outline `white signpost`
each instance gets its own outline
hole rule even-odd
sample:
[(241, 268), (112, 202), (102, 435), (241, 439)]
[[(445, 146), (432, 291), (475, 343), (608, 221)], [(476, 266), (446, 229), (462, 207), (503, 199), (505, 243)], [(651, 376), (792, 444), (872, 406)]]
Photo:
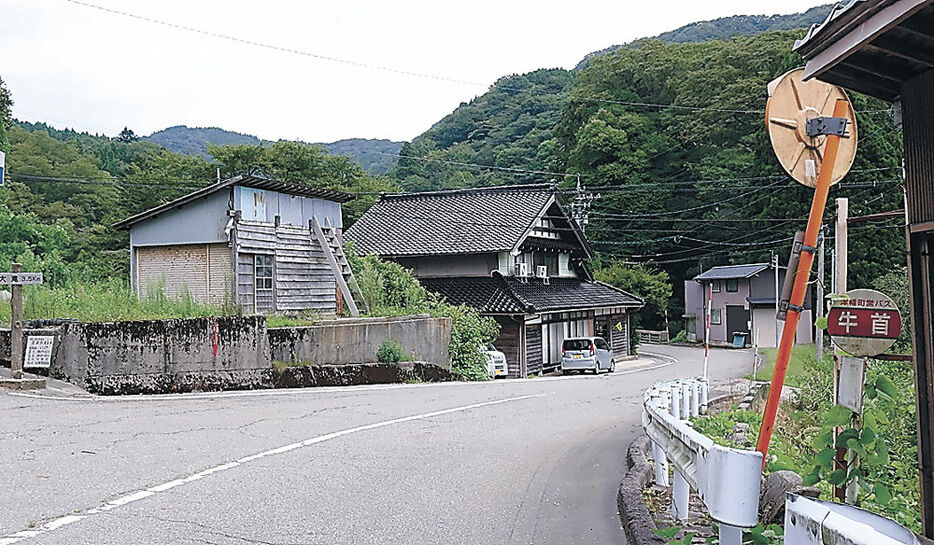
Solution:
[(0, 273), (0, 285), (11, 285), (11, 378), (14, 382), (23, 380), (23, 320), (22, 315), (23, 303), (22, 286), (43, 284), (43, 273), (22, 272), (20, 263), (13, 263), (9, 273)]
[(39, 285), (43, 284), (43, 273), (18, 273), (12, 272), (10, 273), (0, 273), (0, 285)]
[(54, 336), (38, 336), (34, 335), (28, 337), (24, 362), (24, 367), (41, 368), (50, 368), (54, 342)]
[(0, 186), (4, 185), (5, 165), (5, 153), (0, 150)]

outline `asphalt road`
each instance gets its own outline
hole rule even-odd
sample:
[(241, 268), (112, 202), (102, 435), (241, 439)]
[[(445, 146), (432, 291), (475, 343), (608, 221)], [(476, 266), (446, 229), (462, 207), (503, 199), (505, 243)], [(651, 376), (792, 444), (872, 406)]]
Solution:
[[(646, 358), (619, 368), (614, 375), (555, 377), (475, 383), (426, 384), (110, 398), (50, 395), (34, 397), (0, 391), (0, 543), (61, 544), (442, 544), (624, 544), (614, 499), (624, 468), (624, 452), (641, 426), (641, 391), (655, 381), (697, 375), (701, 370), (702, 350), (645, 345)], [(709, 368), (713, 390), (737, 387), (729, 381), (750, 371), (750, 352), (714, 351)]]

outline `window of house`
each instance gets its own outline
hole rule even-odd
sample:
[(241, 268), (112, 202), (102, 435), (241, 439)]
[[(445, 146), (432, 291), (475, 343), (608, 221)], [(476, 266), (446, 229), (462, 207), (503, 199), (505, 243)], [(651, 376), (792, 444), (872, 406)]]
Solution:
[(267, 291), (271, 292), (273, 288), (273, 257), (268, 255), (256, 255), (254, 263), (255, 267), (254, 272), (255, 287), (257, 292)]
[(710, 320), (711, 325), (722, 325), (722, 313), (721, 309), (711, 309), (711, 313)]
[(727, 279), (726, 282), (726, 291), (729, 292), (737, 292), (738, 290), (738, 279)]
[(712, 292), (717, 293), (721, 292), (720, 280), (715, 280), (717, 281), (712, 281), (711, 286)]
[(531, 272), (536, 273), (538, 266), (545, 266), (547, 270), (547, 276), (558, 276), (558, 254), (551, 252), (535, 252), (533, 253), (535, 269)]

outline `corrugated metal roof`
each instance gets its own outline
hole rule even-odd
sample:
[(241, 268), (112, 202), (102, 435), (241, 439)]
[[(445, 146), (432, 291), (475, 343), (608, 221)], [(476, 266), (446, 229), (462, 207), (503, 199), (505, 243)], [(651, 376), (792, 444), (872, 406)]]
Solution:
[(236, 185), (253, 188), (280, 192), (291, 195), (323, 199), (341, 203), (347, 202), (354, 199), (353, 195), (338, 191), (313, 187), (297, 183), (280, 181), (248, 175), (240, 175), (205, 187), (169, 202), (125, 219), (112, 225), (116, 228), (126, 229), (137, 223), (147, 220), (160, 214), (198, 199), (206, 197), (216, 192)]
[(716, 266), (702, 273), (694, 278), (695, 281), (704, 281), (726, 279), (745, 278), (749, 278), (756, 275), (765, 270), (770, 269), (770, 264), (766, 263), (758, 263), (754, 264), (749, 264), (722, 266)]

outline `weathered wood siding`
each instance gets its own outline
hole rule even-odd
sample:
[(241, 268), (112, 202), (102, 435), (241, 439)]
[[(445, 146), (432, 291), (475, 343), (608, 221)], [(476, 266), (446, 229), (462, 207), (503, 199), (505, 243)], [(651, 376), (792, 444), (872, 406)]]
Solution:
[(526, 337), (526, 347), (527, 369), (528, 373), (540, 373), (543, 369), (542, 332), (540, 324), (525, 325)]
[(500, 334), (495, 343), (496, 349), (504, 353), (507, 361), (508, 373), (508, 377), (521, 377), (519, 335), (520, 327), (518, 323), (508, 317), (500, 316), (494, 317), (500, 326)]
[(332, 271), (326, 260), (324, 252), (312, 235), (309, 229), (286, 224), (278, 227), (276, 231), (277, 236), (275, 282), (277, 311), (297, 311), (308, 310), (322, 312), (336, 312), (336, 282)]
[[(610, 342), (614, 357), (618, 358), (630, 355), (630, 343), (629, 339), (630, 333), (629, 314), (612, 315), (610, 319), (611, 329), (610, 328), (611, 337)], [(614, 326), (619, 322), (622, 326), (622, 332)]]
[(138, 292), (142, 297), (159, 289), (169, 298), (179, 298), (187, 292), (192, 298), (201, 303), (222, 304), (229, 290), (230, 252), (226, 244), (192, 244), (190, 245), (153, 246), (137, 247), (135, 253), (137, 262), (136, 267)]
[[(237, 224), (238, 278), (238, 302), (246, 309), (256, 312), (276, 311), (283, 312), (310, 311), (328, 313), (336, 312), (337, 304), (335, 279), (321, 248), (307, 227), (284, 224), (277, 226), (267, 223), (242, 221)], [(274, 259), (274, 297), (267, 297), (260, 293), (260, 300), (254, 301), (256, 294), (254, 276), (254, 257), (258, 254), (271, 255)]]

